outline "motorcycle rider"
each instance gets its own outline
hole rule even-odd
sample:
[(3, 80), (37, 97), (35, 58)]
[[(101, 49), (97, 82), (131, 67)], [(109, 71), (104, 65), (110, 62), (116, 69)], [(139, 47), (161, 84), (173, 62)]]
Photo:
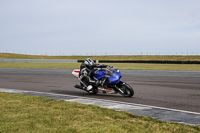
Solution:
[[(98, 85), (100, 84), (102, 86), (106, 88), (108, 87), (106, 86), (108, 82), (108, 80), (106, 76), (104, 79), (103, 79), (99, 81), (99, 80), (93, 78), (93, 74), (97, 69), (94, 68), (105, 68), (109, 65), (98, 64), (94, 63), (94, 61), (92, 59), (88, 58), (87, 59), (86, 58), (82, 64), (81, 63), (79, 75), (80, 80), (83, 85), (84, 89), (86, 89), (88, 91), (92, 90), (93, 86), (92, 88), (92, 84), (91, 86), (90, 83), (94, 83)], [(112, 66), (108, 66), (110, 67), (112, 67)]]

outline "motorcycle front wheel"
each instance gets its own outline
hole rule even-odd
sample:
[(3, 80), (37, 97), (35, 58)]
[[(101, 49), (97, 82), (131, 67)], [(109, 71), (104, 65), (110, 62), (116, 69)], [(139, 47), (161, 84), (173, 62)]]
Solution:
[(127, 84), (121, 84), (121, 86), (119, 92), (122, 96), (127, 97), (132, 97), (134, 95), (134, 91), (131, 86), (130, 86)]

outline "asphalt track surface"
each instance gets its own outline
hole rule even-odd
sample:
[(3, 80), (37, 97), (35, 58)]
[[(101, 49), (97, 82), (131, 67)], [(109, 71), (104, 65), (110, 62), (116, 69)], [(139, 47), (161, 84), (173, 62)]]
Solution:
[(123, 97), (119, 94), (111, 95), (102, 94), (92, 95), (84, 91), (74, 88), (73, 85), (79, 83), (77, 79), (71, 74), (72, 70), (70, 69), (34, 69), (0, 68), (0, 88), (18, 89), (21, 90), (35, 91), (52, 93), (72, 95), (86, 97), (120, 101), (141, 104), (169, 108), (188, 111), (196, 112), (200, 112), (200, 71), (162, 71), (140, 70), (122, 70), (122, 80), (126, 82), (134, 88), (135, 94), (133, 97), (129, 98)]

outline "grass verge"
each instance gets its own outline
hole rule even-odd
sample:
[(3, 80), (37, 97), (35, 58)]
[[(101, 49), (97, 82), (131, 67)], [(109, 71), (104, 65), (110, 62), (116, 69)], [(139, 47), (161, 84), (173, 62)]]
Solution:
[[(113, 65), (115, 69), (116, 68), (120, 69), (137, 70), (171, 70), (188, 71), (200, 71), (200, 64), (158, 64), (134, 63), (104, 63), (108, 65)], [(58, 69), (79, 69), (80, 67), (80, 63), (0, 63), (0, 68), (41, 68)]]
[(90, 58), (94, 60), (161, 60), (178, 61), (200, 61), (200, 56), (185, 56), (163, 55), (129, 55), (117, 55), (99, 56), (53, 56), (35, 55), (28, 55), (18, 54), (4, 53), (0, 53), (0, 59), (70, 59), (85, 60), (86, 58)]
[(39, 97), (35, 96), (31, 96), (19, 94), (12, 94), (0, 92), (0, 132), (18, 132), (22, 133), (33, 132), (94, 132), (98, 133), (107, 132), (141, 132), (139, 133), (147, 132), (151, 132), (155, 133), (160, 132), (173, 133), (171, 132), (189, 133), (187, 132), (195, 133), (200, 132), (200, 127), (194, 126), (188, 126), (179, 124), (160, 121), (149, 117), (143, 116), (136, 116), (132, 114), (127, 112), (121, 111), (120, 112), (91, 105), (87, 105), (76, 103), (70, 102), (66, 102), (62, 100), (57, 101), (53, 99)]

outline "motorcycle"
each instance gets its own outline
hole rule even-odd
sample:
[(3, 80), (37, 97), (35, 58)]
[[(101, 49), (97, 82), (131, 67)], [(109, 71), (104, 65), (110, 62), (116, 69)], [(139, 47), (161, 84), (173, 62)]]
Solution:
[[(109, 83), (108, 84), (106, 88), (98, 84), (94, 83), (90, 83), (93, 87), (91, 91), (87, 91), (88, 90), (84, 89), (83, 85), (80, 80), (80, 85), (77, 84), (73, 87), (89, 92), (87, 93), (94, 94), (98, 93), (109, 94), (118, 94), (118, 93), (125, 97), (132, 97), (134, 95), (134, 91), (131, 86), (124, 82), (120, 80), (122, 76), (122, 75), (119, 69), (114, 69), (110, 67), (108, 67), (104, 69), (103, 68), (99, 68), (94, 71), (92, 77), (98, 80), (102, 80), (103, 78), (107, 77)], [(79, 69), (75, 69), (72, 71), (72, 75), (74, 75), (79, 81), (79, 74), (80, 70)]]

